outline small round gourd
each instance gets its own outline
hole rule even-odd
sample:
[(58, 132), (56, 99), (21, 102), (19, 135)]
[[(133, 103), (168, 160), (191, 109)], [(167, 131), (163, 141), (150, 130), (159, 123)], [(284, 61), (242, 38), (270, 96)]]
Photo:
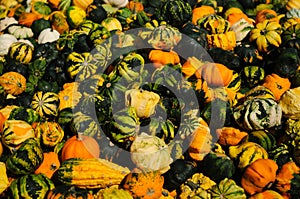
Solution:
[(27, 64), (31, 61), (33, 53), (34, 48), (30, 45), (26, 43), (19, 41), (18, 41), (11, 44), (8, 51), (8, 55), (10, 58), (23, 64)]
[(0, 76), (0, 84), (3, 88), (6, 93), (13, 95), (19, 95), (25, 91), (26, 87), (26, 79), (22, 74), (15, 72), (11, 71), (5, 73)]

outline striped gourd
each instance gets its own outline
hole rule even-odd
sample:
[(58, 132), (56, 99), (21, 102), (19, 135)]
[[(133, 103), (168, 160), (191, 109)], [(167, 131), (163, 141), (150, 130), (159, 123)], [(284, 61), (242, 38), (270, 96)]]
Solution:
[(97, 69), (97, 62), (94, 61), (93, 56), (91, 53), (87, 52), (81, 53), (73, 52), (69, 54), (67, 58), (67, 70), (68, 74), (71, 79), (75, 79), (75, 77), (77, 81), (82, 81), (87, 78), (91, 76), (96, 73)]
[(100, 25), (93, 27), (90, 31), (88, 35), (90, 39), (95, 46), (100, 44), (104, 42), (105, 40), (111, 36), (111, 34), (108, 30), (108, 29), (101, 25)]
[(22, 42), (14, 42), (14, 43), (10, 45), (8, 53), (8, 55), (10, 58), (23, 64), (27, 64), (31, 61), (33, 54), (33, 50), (34, 50), (32, 46), (26, 43)]
[(215, 185), (208, 191), (211, 195), (211, 199), (219, 199), (223, 198), (238, 199), (245, 199), (247, 198), (243, 188), (237, 185), (235, 181), (231, 179), (225, 178), (225, 179), (216, 185)]
[(48, 191), (54, 189), (55, 186), (53, 182), (47, 177), (43, 174), (27, 174), (29, 175), (24, 175), (17, 179), (13, 180), (10, 186), (10, 190), (14, 199), (29, 198), (39, 199), (43, 199), (46, 198), (46, 195)]
[(192, 15), (192, 9), (189, 3), (182, 0), (169, 0), (162, 3), (164, 3), (161, 9), (161, 14), (162, 20), (166, 21), (166, 22), (175, 27), (182, 27), (183, 24), (191, 19)]
[(60, 125), (57, 122), (53, 121), (45, 121), (37, 124), (37, 125), (35, 128), (35, 135), (41, 139), (41, 143), (45, 146), (52, 147), (56, 146), (59, 142), (61, 142), (64, 136), (64, 131)]
[(246, 130), (261, 130), (279, 126), (281, 124), (282, 110), (281, 108), (276, 101), (272, 99), (254, 98), (253, 99), (247, 100), (242, 104), (234, 108), (233, 112), (233, 116), (238, 125), (242, 128)]
[(251, 88), (252, 88), (259, 85), (263, 80), (265, 76), (265, 71), (262, 67), (258, 66), (247, 66), (245, 67), (244, 67), (242, 71), (241, 71), (244, 83)]
[(288, 145), (284, 144), (285, 143), (281, 143), (277, 145), (276, 145), (272, 150), (268, 151), (269, 160), (270, 159), (274, 160), (277, 164), (280, 169), (286, 162), (292, 161), (291, 152), (291, 151)]
[(275, 147), (276, 143), (276, 139), (275, 138), (271, 133), (266, 130), (259, 130), (257, 131), (253, 131), (249, 133), (248, 134), (248, 141), (253, 142), (254, 142), (260, 145), (267, 151), (268, 151)]
[(261, 85), (257, 85), (259, 86), (256, 86), (251, 89), (247, 92), (245, 94), (246, 99), (260, 98), (269, 99), (275, 99), (274, 94), (273, 95), (272, 91), (265, 87)]
[(239, 74), (240, 73), (238, 73), (234, 71), (233, 74), (232, 78), (229, 83), (226, 87), (231, 89), (236, 92), (238, 92), (240, 90), (241, 86), (242, 80)]
[(114, 163), (108, 161), (104, 159), (95, 158), (85, 159), (76, 158), (73, 158), (63, 161), (60, 167), (57, 171), (58, 180), (63, 183), (67, 185), (74, 185), (81, 188), (103, 188), (114, 185), (119, 185), (123, 179), (130, 171), (127, 167), (123, 167)]
[(230, 22), (221, 16), (216, 14), (210, 14), (212, 15), (208, 15), (201, 20), (201, 19), (197, 21), (197, 24), (201, 27), (205, 28), (206, 30), (210, 31), (211, 34), (222, 34), (228, 31), (229, 31), (230, 27)]
[(27, 108), (20, 106), (21, 107), (14, 108), (11, 112), (9, 116), (8, 120), (21, 120), (25, 121), (30, 124), (34, 123), (35, 122), (39, 122), (41, 119), (40, 115), (35, 111), (31, 108)]
[(77, 113), (73, 114), (72, 128), (75, 133), (83, 133), (83, 135), (92, 136), (99, 136), (100, 134), (100, 128), (98, 122), (90, 116), (85, 114), (81, 112), (75, 112)]
[(86, 20), (79, 26), (78, 30), (81, 31), (85, 32), (85, 34), (89, 34), (90, 30), (94, 28), (100, 24), (94, 22), (90, 20)]
[(268, 158), (268, 154), (266, 150), (263, 147), (256, 143), (252, 142), (244, 142), (244, 143), (234, 146), (230, 146), (229, 149), (229, 157), (233, 159), (236, 163), (239, 169), (243, 170), (244, 168), (253, 162), (258, 159), (264, 159)]
[(55, 117), (59, 114), (58, 113), (59, 99), (57, 94), (53, 92), (47, 92), (39, 91), (34, 94), (31, 103), (33, 111), (34, 110), (38, 112), (43, 118), (48, 119)]
[(43, 152), (40, 146), (38, 141), (34, 138), (28, 138), (28, 139), (24, 141), (20, 147), (7, 159), (6, 164), (8, 170), (12, 173), (17, 175), (28, 174), (32, 173), (33, 172), (39, 167), (43, 160)]

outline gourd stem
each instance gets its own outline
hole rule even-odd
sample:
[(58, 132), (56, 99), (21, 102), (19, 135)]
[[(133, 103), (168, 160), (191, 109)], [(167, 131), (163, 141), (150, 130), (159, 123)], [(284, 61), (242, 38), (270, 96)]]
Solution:
[(83, 140), (82, 135), (83, 137), (83, 133), (79, 133), (79, 131), (76, 135), (77, 140)]

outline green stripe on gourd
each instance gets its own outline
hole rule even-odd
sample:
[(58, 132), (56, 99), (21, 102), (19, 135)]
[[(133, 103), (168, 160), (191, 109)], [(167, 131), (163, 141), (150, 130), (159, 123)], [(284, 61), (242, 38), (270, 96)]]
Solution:
[(37, 112), (30, 108), (21, 107), (17, 107), (12, 110), (9, 116), (8, 120), (23, 120), (30, 124), (34, 123), (35, 122), (39, 122), (41, 119), (41, 117)]
[(175, 125), (168, 119), (164, 119), (161, 117), (157, 117), (159, 118), (154, 117), (153, 119), (152, 117), (149, 126), (149, 133), (163, 139), (167, 145), (175, 136)]
[(111, 35), (111, 34), (108, 29), (101, 25), (99, 25), (94, 27), (90, 30), (90, 31), (88, 35), (93, 44), (96, 46), (104, 42), (104, 41), (108, 41), (105, 39), (108, 39)]
[(48, 191), (54, 189), (55, 186), (53, 182), (47, 177), (43, 174), (28, 174), (14, 180), (11, 184), (9, 188), (12, 194), (13, 198), (17, 199), (26, 198), (44, 199), (45, 198)]
[(81, 31), (86, 32), (84, 33), (89, 34), (90, 30), (98, 26), (99, 24), (94, 22), (90, 20), (86, 20), (79, 26), (78, 30)]
[(263, 147), (256, 143), (252, 142), (246, 142), (239, 145), (229, 147), (229, 157), (233, 159), (236, 163), (239, 169), (243, 170), (244, 168), (253, 162), (258, 159), (266, 159), (268, 158), (268, 154), (266, 150)]
[(86, 19), (86, 11), (81, 8), (77, 6), (70, 6), (66, 11), (66, 15), (68, 24), (73, 28), (76, 28), (80, 26)]
[(265, 76), (265, 71), (262, 67), (256, 66), (247, 66), (243, 68), (242, 74), (243, 78), (244, 76), (243, 81), (245, 81), (246, 85), (252, 88), (260, 84), (263, 80)]
[(216, 185), (215, 185), (210, 189), (208, 191), (211, 195), (211, 199), (220, 199), (224, 198), (237, 199), (245, 199), (247, 198), (243, 188), (237, 185), (235, 181), (231, 179), (225, 178), (225, 179)]
[(14, 174), (19, 175), (29, 174), (33, 172), (39, 167), (43, 160), (43, 152), (40, 146), (38, 141), (34, 138), (30, 138), (26, 140), (25, 140), (20, 147), (7, 159), (6, 164), (7, 168), (10, 172)]
[(64, 108), (66, 109), (61, 109), (63, 110), (59, 111), (57, 122), (62, 126), (69, 124), (72, 121), (73, 117), (73, 112), (72, 108)]
[(42, 117), (47, 119), (55, 117), (58, 115), (58, 111), (59, 99), (57, 94), (53, 92), (45, 92), (39, 91), (35, 93), (32, 99), (31, 106), (32, 104), (32, 109), (38, 112)]
[(275, 147), (276, 143), (276, 140), (274, 136), (269, 132), (265, 130), (260, 130), (256, 131), (253, 131), (249, 133), (248, 134), (248, 141), (253, 142), (254, 142), (260, 145), (267, 151), (268, 151)]
[(261, 85), (259, 85), (255, 87), (250, 90), (246, 93), (245, 94), (246, 99), (260, 98), (269, 99), (275, 99), (273, 92), (267, 88)]
[(24, 64), (28, 64), (31, 60), (33, 55), (33, 47), (26, 43), (22, 42), (14, 42), (14, 43), (10, 45), (9, 49), (8, 54), (9, 57), (14, 60)]
[(270, 159), (274, 160), (277, 164), (280, 169), (286, 162), (292, 161), (291, 153), (291, 149), (290, 148), (287, 144), (282, 143), (277, 145), (273, 148), (274, 149), (268, 151), (268, 153), (269, 159)]
[(240, 90), (242, 81), (240, 76), (239, 73), (238, 73), (234, 71), (233, 74), (233, 76), (231, 80), (227, 86), (227, 88), (229, 88), (235, 92), (238, 92)]
[(61, 142), (64, 136), (64, 131), (60, 125), (56, 122), (52, 121), (45, 121), (37, 124), (37, 125), (35, 128), (35, 133), (36, 137), (40, 138), (41, 142), (44, 146), (53, 147), (54, 147), (60, 142)]
[(84, 135), (93, 136), (99, 136), (100, 134), (100, 129), (97, 121), (95, 121), (92, 117), (81, 112), (78, 112), (73, 115), (72, 130), (76, 133), (83, 133)]
[(67, 57), (67, 70), (68, 74), (71, 79), (75, 79), (79, 81), (82, 81), (87, 78), (91, 76), (96, 73), (98, 67), (97, 63), (94, 59), (92, 54), (88, 52), (81, 53), (73, 52)]

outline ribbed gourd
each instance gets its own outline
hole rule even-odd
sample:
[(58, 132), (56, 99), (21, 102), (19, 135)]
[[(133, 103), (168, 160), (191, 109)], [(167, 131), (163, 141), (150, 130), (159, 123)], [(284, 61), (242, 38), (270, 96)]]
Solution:
[(28, 139), (24, 141), (20, 147), (6, 160), (6, 165), (8, 170), (14, 174), (19, 175), (29, 174), (32, 173), (39, 167), (43, 160), (43, 152), (38, 141), (34, 138), (28, 138)]
[(119, 185), (124, 177), (129, 173), (130, 173), (129, 169), (103, 159), (96, 158), (84, 159), (76, 158), (73, 158), (63, 161), (59, 169), (57, 170), (58, 180), (63, 183), (67, 185), (73, 185), (82, 188), (103, 188), (114, 185)]
[(95, 136), (100, 136), (100, 128), (98, 122), (92, 117), (81, 112), (77, 112), (73, 114), (72, 129), (75, 132), (73, 133), (77, 133), (78, 132), (84, 134), (82, 135)]
[(10, 186), (10, 190), (14, 199), (29, 198), (42, 199), (46, 198), (46, 195), (48, 191), (52, 190), (55, 186), (53, 182), (47, 177), (43, 174), (26, 174), (28, 175), (24, 175), (19, 178), (18, 178), (13, 181), (12, 182)]
[(247, 198), (243, 188), (236, 184), (236, 182), (232, 179), (225, 178), (219, 183), (215, 185), (208, 191), (211, 195), (211, 199), (220, 199), (224, 198), (237, 199), (245, 199)]
[(9, 47), (8, 56), (12, 59), (19, 62), (24, 64), (28, 64), (31, 61), (34, 49), (32, 46), (26, 43), (19, 41), (17, 42), (15, 42)]
[(37, 124), (35, 128), (35, 133), (36, 137), (40, 138), (41, 142), (44, 146), (52, 147), (56, 146), (59, 142), (61, 142), (64, 137), (64, 131), (60, 125), (57, 122), (53, 121), (45, 121)]
[(46, 119), (50, 119), (57, 116), (58, 115), (59, 99), (57, 94), (53, 92), (48, 92), (38, 91), (33, 95), (31, 105), (32, 105), (32, 109), (38, 112), (40, 116)]

